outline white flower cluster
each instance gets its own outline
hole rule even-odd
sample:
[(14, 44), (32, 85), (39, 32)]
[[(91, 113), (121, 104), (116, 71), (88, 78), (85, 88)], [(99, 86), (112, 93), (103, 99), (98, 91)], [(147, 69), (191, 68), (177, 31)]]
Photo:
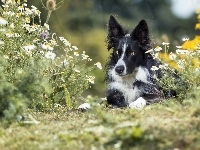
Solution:
[[(55, 46), (57, 45), (57, 43), (54, 39), (53, 37), (47, 41), (49, 34), (48, 29), (49, 31), (49, 25), (45, 23), (44, 26), (36, 24), (30, 24), (32, 18), (33, 20), (36, 15), (40, 20), (40, 16), (41, 12), (34, 6), (32, 4), (31, 8), (27, 8), (27, 4), (25, 2), (27, 1), (21, 2), (18, 0), (17, 2), (14, 0), (3, 0), (1, 1), (5, 4), (1, 6), (3, 6), (2, 17), (0, 17), (0, 26), (9, 25), (1, 29), (7, 38), (21, 38), (23, 33), (22, 33), (15, 29), (15, 28), (18, 23), (18, 19), (22, 20), (21, 24), (21, 29), (24, 30), (24, 29), (29, 33), (31, 33), (38, 34), (38, 38), (36, 38), (32, 41), (24, 40), (22, 47), (28, 55), (32, 56), (32, 52), (33, 50), (37, 50), (46, 55), (44, 55), (44, 56), (49, 59), (55, 59), (56, 55), (53, 51)], [(7, 44), (2, 40), (1, 45), (2, 44)], [(13, 9), (14, 6), (16, 6), (16, 9)], [(17, 9), (17, 14), (16, 12)], [(7, 27), (9, 26), (10, 28)]]
[[(75, 46), (71, 46), (71, 43), (68, 41), (63, 37), (59, 37), (60, 41), (65, 45), (67, 50), (72, 51), (73, 51), (73, 55), (76, 57), (77, 57), (81, 56), (82, 58), (82, 60), (92, 61), (92, 60), (89, 56), (89, 54), (88, 56), (84, 50), (82, 53), (83, 54), (79, 54), (78, 50), (77, 52), (78, 48)], [(98, 62), (94, 64), (97, 68), (102, 69), (101, 63), (99, 62)], [(68, 59), (70, 59), (70, 61), (73, 61), (74, 58), (72, 56), (68, 56)], [(62, 64), (66, 64), (67, 60), (66, 59), (64, 60), (65, 62), (66, 63), (62, 62), (64, 63)]]
[[(35, 6), (27, 7), (26, 1), (21, 2), (20, 0), (2, 0), (3, 4), (2, 10), (3, 8), (2, 14), (0, 18), (0, 27), (1, 32), (0, 33), (2, 37), (4, 36), (5, 38), (0, 39), (0, 46), (6, 45), (8, 40), (10, 39), (14, 41), (22, 41), (18, 49), (25, 53), (27, 57), (35, 57), (37, 54), (43, 58), (54, 60), (53, 62), (60, 62), (60, 60), (58, 61), (55, 51), (56, 51), (57, 47), (62, 48), (66, 52), (66, 56), (63, 57), (63, 63), (62, 61), (63, 66), (68, 67), (68, 66), (73, 67), (72, 69), (76, 75), (80, 74), (84, 72), (86, 76), (84, 80), (87, 80), (89, 83), (94, 84), (94, 76), (87, 75), (91, 70), (95, 68), (102, 69), (101, 62), (94, 63), (94, 66), (89, 69), (84, 69), (86, 63), (93, 61), (85, 51), (80, 52), (77, 46), (71, 45), (71, 43), (63, 37), (58, 37), (57, 39), (55, 33), (51, 34), (49, 32), (50, 29), (48, 24), (41, 25), (40, 15), (41, 13)], [(35, 24), (34, 18), (39, 17), (39, 24)], [(26, 38), (26, 33), (28, 33), (27, 36), (30, 34), (36, 37)], [(6, 57), (10, 57), (6, 54), (5, 55)]]
[[(154, 66), (152, 66), (151, 70), (155, 71), (161, 69), (165, 69), (168, 67), (168, 63), (173, 65), (170, 67), (175, 67), (175, 69), (185, 69), (186, 65), (187, 67), (189, 62), (190, 63), (194, 66), (195, 64), (195, 68), (197, 71), (200, 66), (200, 59), (199, 61), (200, 54), (200, 50), (198, 50), (198, 49), (194, 51), (181, 48), (183, 47), (181, 46), (176, 46), (177, 50), (174, 51), (176, 52), (170, 52), (168, 55), (168, 45), (171, 43), (166, 43), (164, 42), (161, 44), (165, 46), (164, 53), (161, 53), (162, 48), (158, 46), (157, 47), (146, 52), (147, 53), (152, 53), (153, 57), (160, 60), (169, 61), (162, 65), (158, 66), (160, 67)], [(188, 38), (183, 38), (183, 41), (187, 41), (190, 39)], [(161, 56), (163, 57), (160, 57)]]
[(86, 75), (86, 81), (87, 79), (89, 83), (94, 84), (95, 77), (94, 76), (90, 76)]
[(60, 41), (64, 42), (63, 43), (66, 47), (70, 47), (71, 45), (72, 44), (63, 37), (59, 37)]

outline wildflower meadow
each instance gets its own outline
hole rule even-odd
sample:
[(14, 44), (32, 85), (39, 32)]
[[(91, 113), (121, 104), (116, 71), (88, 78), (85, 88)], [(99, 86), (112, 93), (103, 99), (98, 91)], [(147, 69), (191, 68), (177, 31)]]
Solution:
[[(78, 48), (70, 43), (70, 42), (63, 37), (57, 37), (55, 33), (51, 33), (49, 25), (47, 23), (41, 24), (40, 15), (41, 13), (35, 6), (27, 7), (26, 1), (20, 1), (6, 0), (2, 6), (0, 22), (1, 26), (1, 37), (0, 41), (2, 74), (1, 83), (3, 83), (1, 90), (1, 117), (5, 117), (8, 119), (13, 119), (22, 113), (24, 109), (29, 108), (43, 111), (53, 109), (57, 104), (66, 106), (69, 109), (75, 107), (76, 100), (81, 99), (81, 93), (90, 87), (90, 84), (94, 84), (95, 77), (89, 73), (96, 68), (101, 70), (101, 64), (98, 62), (89, 67), (85, 65), (89, 62), (93, 60), (83, 51), (79, 54)], [(48, 11), (52, 11), (53, 8), (50, 8), (52, 1), (48, 1), (47, 6)], [(39, 23), (35, 23), (35, 18), (39, 19)], [(50, 18), (50, 15), (46, 16)]]
[[(41, 1), (41, 5), (47, 13), (45, 20), (41, 18), (41, 10), (32, 5), (29, 7), (26, 0), (1, 0), (2, 4), (0, 8), (0, 88), (0, 149), (18, 150), (25, 149), (35, 150), (42, 149), (48, 149), (100, 150), (143, 149), (156, 150), (166, 149), (181, 150), (200, 149), (200, 98), (200, 36), (196, 35), (194, 39), (184, 38), (181, 45), (177, 45), (175, 50), (170, 49), (171, 43), (165, 41), (161, 44), (148, 51), (156, 59), (163, 63), (159, 67), (153, 66), (151, 69), (155, 71), (162, 68), (165, 74), (158, 82), (163, 89), (175, 89), (177, 92), (177, 98), (166, 99), (159, 103), (147, 106), (141, 110), (127, 108), (121, 109), (113, 109), (106, 107), (106, 99), (104, 94), (100, 97), (92, 95), (83, 96), (85, 91), (92, 88), (96, 81), (94, 72), (97, 70), (103, 72), (103, 67), (100, 61), (96, 61), (87, 53), (87, 49), (81, 49), (64, 36), (58, 36), (58, 34), (51, 31), (51, 26), (50, 21), (53, 13), (63, 7), (67, 1), (63, 0), (58, 1), (54, 0)], [(91, 105), (91, 109), (85, 110), (79, 110), (77, 106), (88, 101)], [(197, 13), (197, 24), (193, 26), (197, 32), (200, 28), (200, 12), (198, 8)], [(178, 82), (172, 78), (171, 73), (180, 78)], [(96, 38), (96, 35), (89, 38)]]

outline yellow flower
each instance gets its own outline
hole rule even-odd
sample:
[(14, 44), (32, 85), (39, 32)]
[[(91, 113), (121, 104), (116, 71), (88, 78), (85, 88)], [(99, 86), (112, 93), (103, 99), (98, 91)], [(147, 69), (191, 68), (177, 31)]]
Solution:
[(165, 60), (166, 62), (170, 62), (171, 60), (168, 53), (158, 53), (158, 57), (162, 60)]
[(200, 23), (197, 23), (195, 26), (195, 30), (196, 30), (200, 29)]
[(197, 17), (198, 20), (200, 20), (200, 13)]
[(192, 40), (187, 41), (183, 43), (182, 48), (182, 49), (191, 50), (197, 50), (198, 43), (199, 45), (200, 43), (200, 36), (196, 35), (198, 36), (194, 36), (196, 37)]
[[(167, 63), (167, 64), (173, 68), (178, 69), (179, 69), (175, 61), (173, 60), (172, 61), (172, 56), (169, 55), (171, 54), (165, 53), (158, 53), (159, 56), (158, 56), (161, 60), (165, 60), (163, 61)], [(173, 58), (174, 60), (175, 56), (173, 56)], [(178, 56), (176, 56), (176, 57), (177, 57)]]
[(17, 13), (17, 17), (21, 17), (22, 15), (22, 13)]

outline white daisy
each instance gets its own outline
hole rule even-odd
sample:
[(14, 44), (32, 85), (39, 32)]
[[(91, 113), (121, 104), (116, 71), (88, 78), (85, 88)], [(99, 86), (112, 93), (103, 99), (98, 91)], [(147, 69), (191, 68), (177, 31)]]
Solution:
[(0, 18), (0, 25), (6, 25), (8, 22), (4, 19), (1, 17)]
[(49, 25), (46, 23), (44, 23), (44, 27), (48, 30), (50, 30)]
[(32, 45), (30, 44), (22, 47), (27, 51), (30, 51), (36, 48), (36, 47), (33, 43)]
[(47, 53), (46, 51), (45, 57), (48, 59), (55, 59), (56, 55), (56, 54), (50, 51), (48, 51)]
[(52, 44), (47, 43), (46, 44), (42, 44), (42, 48), (46, 50), (51, 50), (51, 52), (54, 48), (50, 45)]
[(39, 15), (40, 14), (35, 6), (32, 5), (31, 8), (32, 8), (31, 11), (32, 11), (34, 15)]
[(9, 8), (9, 5), (5, 4), (6, 5), (2, 5), (2, 7), (7, 8)]
[(18, 7), (18, 10), (22, 12), (24, 9), (24, 7), (22, 5)]
[(92, 59), (90, 58), (88, 58), (88, 61), (92, 61)]
[(74, 52), (75, 57), (76, 56), (79, 56), (79, 53), (78, 52)]
[(68, 41), (66, 40), (62, 42), (64, 43), (66, 47), (70, 47), (71, 45), (72, 44)]
[(79, 49), (75, 46), (73, 46), (71, 47), (75, 50), (77, 50)]
[(161, 69), (165, 69), (165, 66), (163, 65), (159, 65), (160, 70)]
[(26, 23), (30, 23), (30, 18), (28, 16), (26, 19), (25, 17)]
[(157, 46), (154, 50), (157, 52), (161, 51), (163, 49), (159, 46)]
[(163, 42), (162, 45), (169, 45), (171, 43)]
[(155, 71), (159, 69), (158, 67), (154, 66), (152, 66), (151, 69), (153, 71)]
[(187, 50), (183, 50), (177, 49), (176, 52), (178, 54), (188, 54), (190, 52)]
[(60, 41), (64, 42), (63, 43), (66, 47), (70, 47), (71, 45), (72, 44), (63, 37), (59, 37)]
[(184, 38), (181, 40), (186, 41), (190, 40), (188, 39), (190, 38)]
[(175, 46), (179, 49), (181, 49), (183, 47), (181, 46)]
[(93, 76), (87, 76), (86, 74), (87, 81), (92, 84), (94, 84), (94, 81), (95, 77)]
[(171, 60), (175, 60), (176, 58), (176, 54), (175, 54), (171, 52), (169, 55), (169, 57)]
[(25, 14), (30, 15), (34, 14), (33, 13), (29, 8), (25, 8)]
[(6, 36), (9, 37), (9, 38), (14, 36), (15, 35), (11, 32), (6, 33)]
[(100, 62), (98, 62), (93, 65), (97, 66), (97, 69), (98, 67), (101, 71), (102, 67)]
[(86, 60), (90, 57), (84, 53), (86, 52), (84, 50), (82, 55), (81, 53), (82, 59), (82, 60)]
[(14, 3), (12, 0), (2, 0), (2, 2), (7, 4)]
[(56, 46), (57, 44), (56, 40), (52, 39), (50, 41), (51, 45), (52, 45)]

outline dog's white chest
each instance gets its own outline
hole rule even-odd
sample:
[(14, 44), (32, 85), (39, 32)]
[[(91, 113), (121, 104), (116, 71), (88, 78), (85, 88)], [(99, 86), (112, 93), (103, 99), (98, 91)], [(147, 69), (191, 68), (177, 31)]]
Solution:
[(128, 90), (124, 92), (125, 101), (129, 102), (127, 103), (129, 104), (136, 100), (136, 99), (140, 97), (141, 92), (140, 91), (137, 87), (132, 88), (134, 87), (131, 88), (133, 89), (126, 89)]
[(130, 103), (134, 101), (139, 97), (140, 97), (140, 90), (136, 87), (132, 87), (134, 86), (130, 83), (131, 84), (125, 84), (117, 82), (113, 82), (109, 84), (110, 89), (115, 89), (121, 92), (124, 96), (126, 102)]
[(114, 80), (113, 82), (109, 83), (108, 88), (113, 90), (117, 89), (116, 90), (120, 91), (123, 95), (125, 99), (125, 101), (129, 104), (133, 102), (138, 99), (141, 95), (141, 91), (136, 85), (134, 88), (133, 82), (134, 84), (135, 80), (139, 80), (145, 82), (147, 82), (148, 75), (148, 71), (143, 68), (139, 67), (137, 70), (137, 72), (132, 76), (127, 77), (123, 77), (123, 78), (116, 75), (112, 69), (111, 74)]

